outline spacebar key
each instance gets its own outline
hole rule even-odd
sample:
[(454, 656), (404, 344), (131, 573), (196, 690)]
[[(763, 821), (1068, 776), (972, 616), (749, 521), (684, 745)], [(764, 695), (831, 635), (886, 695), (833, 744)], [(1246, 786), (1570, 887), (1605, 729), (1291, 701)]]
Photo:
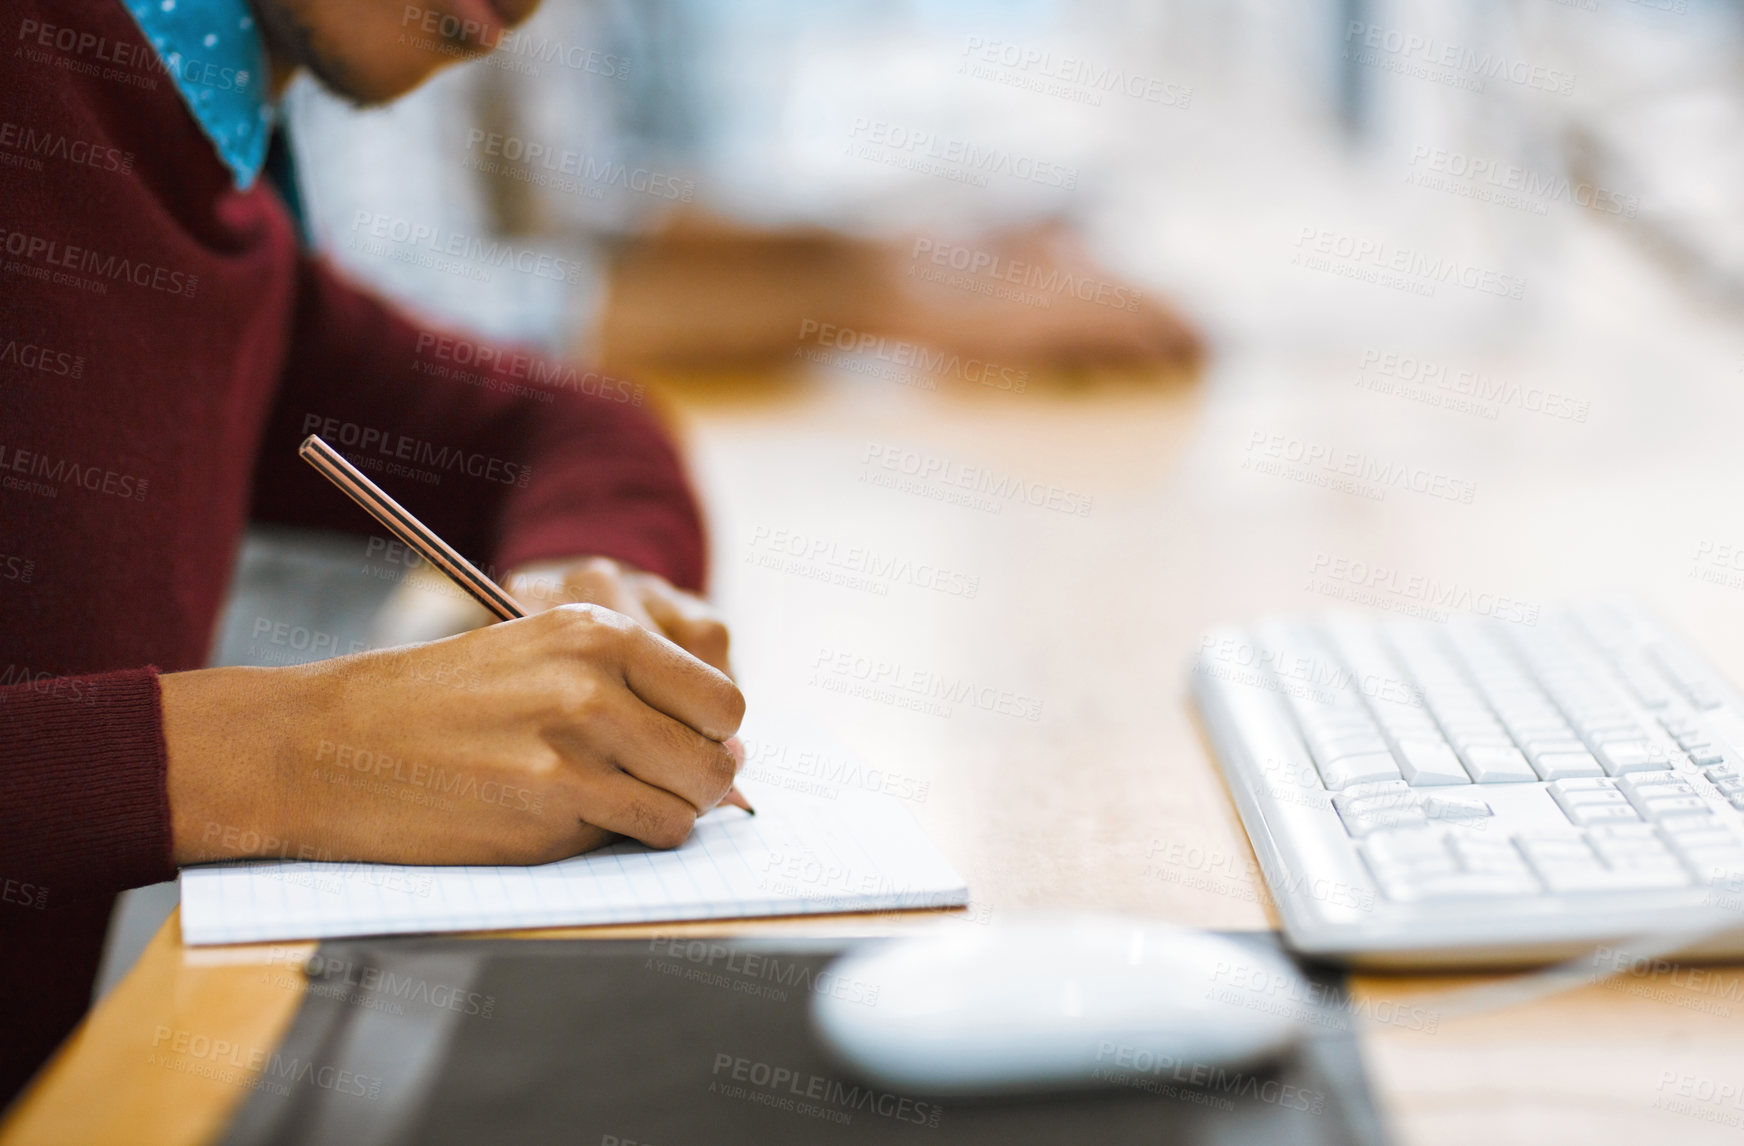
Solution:
[(1330, 790), (1340, 790), (1353, 784), (1375, 781), (1398, 780), (1402, 778), (1400, 771), (1392, 756), (1386, 753), (1371, 753), (1346, 756), (1326, 762), (1315, 760), (1326, 787)]

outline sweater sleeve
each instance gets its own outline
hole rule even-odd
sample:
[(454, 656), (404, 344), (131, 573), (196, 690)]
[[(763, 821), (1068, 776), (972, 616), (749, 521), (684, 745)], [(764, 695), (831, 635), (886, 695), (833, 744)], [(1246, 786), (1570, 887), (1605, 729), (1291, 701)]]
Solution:
[(256, 461), (253, 513), (256, 520), (365, 533), (374, 523), (298, 457), (295, 447), (308, 432), (319, 434), (459, 551), (496, 574), (533, 560), (588, 555), (615, 557), (696, 591), (705, 577), (702, 519), (672, 440), (644, 404), (642, 387), (502, 345), (418, 326), (375, 298), (347, 284), (320, 260), (305, 258), (300, 267), (296, 312), (283, 382)]
[(160, 697), (155, 668), (71, 677), (49, 677), (0, 688), (0, 755), (8, 785), (5, 806), (12, 811), (0, 836), (0, 877), (9, 880), (9, 898), (29, 897), (35, 906), (174, 879)]

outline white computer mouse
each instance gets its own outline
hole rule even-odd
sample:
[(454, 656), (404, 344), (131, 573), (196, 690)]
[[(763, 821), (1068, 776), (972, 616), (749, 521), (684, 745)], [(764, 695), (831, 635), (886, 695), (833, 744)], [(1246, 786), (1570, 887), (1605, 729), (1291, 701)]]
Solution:
[(850, 953), (829, 967), (830, 982), (816, 985), (811, 1018), (822, 1043), (849, 1068), (896, 1091), (958, 1096), (1113, 1085), (1150, 1077), (1169, 1084), (1201, 1082), (1215, 1071), (1254, 1065), (1279, 1054), (1300, 1039), (1319, 1003), (1299, 973), (1279, 953), (1209, 933), (1130, 917), (1050, 913), (985, 925), (955, 920)]

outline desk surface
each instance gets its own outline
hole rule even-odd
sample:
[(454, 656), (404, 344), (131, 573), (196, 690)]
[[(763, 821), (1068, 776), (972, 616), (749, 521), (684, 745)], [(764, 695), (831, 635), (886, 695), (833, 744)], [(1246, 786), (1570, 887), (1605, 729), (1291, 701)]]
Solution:
[[(808, 385), (675, 390), (714, 523), (717, 595), (737, 622), (736, 664), (754, 704), (803, 707), (867, 757), (916, 782), (911, 809), (970, 881), (980, 911), (1053, 904), (1128, 910), (1207, 927), (1265, 927), (1269, 918), (1238, 820), (1184, 699), (1185, 658), (1207, 626), (1267, 610), (1327, 604), (1328, 584), (1309, 575), (1323, 556), (1378, 563), (1536, 602), (1600, 584), (1630, 586), (1693, 634), (1734, 679), (1744, 679), (1744, 597), (1691, 565), (1700, 542), (1744, 543), (1728, 492), (1744, 486), (1724, 429), (1739, 347), (1720, 335), (1664, 353), (1653, 379), (1518, 358), (1499, 367), (1592, 403), (1584, 423), (1505, 404), (1491, 418), (1358, 384), (1358, 353), (1222, 362), (1205, 387), (1112, 384), (1013, 393), (910, 389), (856, 375)], [(1744, 1006), (1738, 975), (1724, 971), (1698, 989), (1630, 979), (1495, 1013), (1366, 1035), (1365, 1051), (1388, 1118), (1404, 1143), (1614, 1142), (1731, 1140), (1744, 1109), (1679, 1099), (1682, 1077), (1744, 1084), (1744, 1034), (1729, 1011)], [(0, 1133), (4, 1143), (208, 1143), (247, 1093), (246, 1070), (199, 1077), (158, 1065), (152, 1043), (181, 1030), (248, 1051), (272, 1048), (298, 1006), (300, 947), (184, 950), (173, 918), (128, 977), (85, 1022)], [(1271, 435), (1428, 463), (1476, 489), (1471, 503), (1393, 489), (1377, 501), (1247, 465)], [(1042, 701), (1034, 722), (961, 703), (929, 713), (826, 687), (817, 667), (842, 650)], [(955, 572), (951, 590), (909, 576), (852, 574), (854, 548)], [(896, 926), (846, 919), (696, 925), (709, 934)], [(1385, 1002), (1455, 982), (1362, 978), (1358, 994)], [(915, 467), (983, 490), (975, 504), (937, 477), (899, 479)], [(1028, 498), (986, 493), (1016, 478)]]

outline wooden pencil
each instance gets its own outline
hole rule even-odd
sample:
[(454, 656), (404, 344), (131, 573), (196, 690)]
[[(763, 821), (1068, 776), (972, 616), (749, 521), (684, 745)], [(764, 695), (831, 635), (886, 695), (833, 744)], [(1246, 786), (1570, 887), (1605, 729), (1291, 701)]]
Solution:
[(394, 535), (465, 590), (500, 620), (515, 620), (529, 615), (510, 595), (377, 486), (338, 452), (317, 435), (308, 435), (299, 446), (300, 456), (337, 486)]

